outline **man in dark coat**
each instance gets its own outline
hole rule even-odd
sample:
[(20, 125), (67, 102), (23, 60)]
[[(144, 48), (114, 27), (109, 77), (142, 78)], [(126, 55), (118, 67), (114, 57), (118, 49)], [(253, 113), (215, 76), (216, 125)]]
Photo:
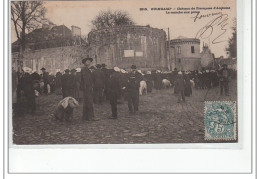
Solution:
[(36, 111), (35, 95), (33, 87), (33, 80), (30, 74), (29, 73), (25, 73), (23, 77), (22, 77), (20, 81), (21, 83), (21, 89), (24, 93), (25, 98), (26, 100), (26, 104), (25, 104), (27, 109), (27, 113), (28, 112), (33, 115), (34, 115), (35, 109)]
[(228, 82), (229, 84), (230, 73), (228, 69), (226, 64), (223, 64), (222, 67), (222, 69), (220, 69), (218, 75), (219, 75), (220, 91), (220, 95), (223, 95), (223, 89), (224, 89), (226, 97), (227, 96), (229, 96), (229, 87)]
[(32, 80), (35, 81), (40, 81), (41, 77), (36, 71), (32, 73), (31, 76)]
[(111, 115), (110, 119), (117, 119), (117, 101), (119, 97), (121, 89), (120, 76), (119, 71), (121, 70), (117, 67), (115, 67), (109, 78), (108, 83), (107, 89), (108, 91), (110, 103), (111, 104), (112, 116)]
[(192, 91), (190, 79), (189, 74), (188, 73), (184, 75), (184, 83), (185, 81), (184, 86), (184, 92), (185, 96), (189, 96), (188, 97), (192, 95)]
[(102, 98), (104, 89), (105, 81), (105, 75), (103, 71), (101, 70), (101, 66), (102, 65), (98, 64), (96, 66), (97, 69), (92, 73), (93, 81), (94, 97), (94, 102), (100, 104), (102, 104), (103, 100)]
[(83, 115), (82, 119), (85, 120), (94, 120), (93, 100), (93, 84), (91, 71), (89, 69), (90, 65), (93, 60), (92, 58), (86, 58), (82, 60), (82, 62), (84, 65), (81, 69), (81, 88), (83, 91)]
[(48, 77), (48, 73), (47, 73), (45, 68), (43, 67), (40, 69), (42, 70), (42, 74), (44, 85), (44, 93), (47, 94), (48, 94), (47, 86), (48, 84), (48, 80), (49, 82)]
[(81, 75), (80, 70), (82, 69), (78, 68), (76, 70), (76, 91), (75, 98), (77, 101), (81, 101), (82, 96), (80, 88), (81, 80)]
[(70, 89), (69, 85), (70, 85), (69, 83), (70, 79), (69, 81), (70, 77), (70, 73), (69, 75), (70, 70), (68, 69), (66, 69), (65, 72), (66, 73), (62, 75), (61, 80), (62, 90), (63, 98), (68, 97), (70, 94)]
[(56, 74), (55, 79), (55, 89), (57, 94), (60, 94), (61, 86), (61, 79), (62, 75), (60, 71), (59, 70)]
[(103, 99), (104, 99), (108, 100), (109, 98), (109, 96), (107, 90), (108, 80), (109, 78), (108, 69), (107, 69), (105, 64), (102, 64), (101, 66), (102, 68), (101, 69), (103, 72), (105, 76), (104, 82), (104, 86)]
[(174, 72), (173, 70), (170, 75), (170, 80), (171, 84), (174, 84), (176, 80), (178, 73), (177, 68), (174, 68)]
[(162, 80), (162, 75), (160, 71), (158, 70), (156, 71), (155, 80), (155, 89), (160, 90), (162, 87), (162, 82), (163, 78)]
[(179, 104), (182, 98), (183, 102), (185, 102), (185, 97), (184, 93), (185, 85), (184, 79), (182, 73), (183, 72), (178, 72), (177, 81), (176, 79), (175, 85), (175, 89), (174, 89), (176, 93), (178, 96), (178, 102)]
[(126, 87), (126, 93), (128, 100), (128, 106), (130, 114), (135, 113), (138, 111), (139, 99), (139, 95), (140, 79), (139, 74), (136, 70), (136, 66), (134, 65), (131, 66), (132, 71), (129, 74), (128, 81)]
[(77, 88), (77, 83), (76, 70), (74, 69), (72, 69), (71, 72), (68, 83), (70, 84), (68, 84), (69, 88), (69, 96), (70, 96), (76, 99), (76, 95), (77, 91), (76, 92)]

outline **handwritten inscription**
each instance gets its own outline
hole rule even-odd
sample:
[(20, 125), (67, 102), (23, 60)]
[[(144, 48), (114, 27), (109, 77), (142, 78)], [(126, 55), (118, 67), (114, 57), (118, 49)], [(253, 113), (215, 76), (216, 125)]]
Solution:
[(196, 16), (191, 18), (194, 18), (194, 22), (198, 21), (196, 20), (201, 20), (201, 19), (214, 16), (221, 15), (223, 14), (220, 12), (215, 13), (201, 14), (200, 11), (194, 11), (190, 14), (196, 13)]
[[(221, 40), (221, 37), (225, 34), (227, 30), (228, 20), (228, 14), (223, 14), (220, 12), (219, 14), (215, 13), (214, 15), (213, 12), (210, 16), (208, 13), (208, 17), (213, 16), (217, 16), (217, 17), (210, 21), (203, 27), (198, 31), (195, 38), (199, 38), (204, 39), (210, 38), (214, 32), (218, 33), (214, 38), (212, 42), (212, 44), (215, 44), (227, 41), (228, 40)], [(197, 14), (194, 19), (195, 21), (199, 19), (207, 17), (207, 15), (199, 15)]]

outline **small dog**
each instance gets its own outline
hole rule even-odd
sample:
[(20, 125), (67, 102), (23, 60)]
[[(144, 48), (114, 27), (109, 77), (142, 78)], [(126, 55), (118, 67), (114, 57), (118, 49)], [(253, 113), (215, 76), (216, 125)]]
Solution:
[(72, 97), (67, 97), (65, 98), (59, 102), (54, 114), (55, 118), (61, 121), (63, 121), (65, 119), (67, 121), (71, 121), (73, 118), (73, 109), (79, 106), (79, 104), (77, 100), (76, 100)]

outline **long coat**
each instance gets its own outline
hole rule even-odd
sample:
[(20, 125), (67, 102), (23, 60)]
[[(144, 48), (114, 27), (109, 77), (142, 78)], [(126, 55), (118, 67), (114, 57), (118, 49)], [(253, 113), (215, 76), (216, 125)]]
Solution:
[(80, 86), (83, 92), (83, 115), (82, 119), (85, 120), (93, 120), (94, 116), (93, 103), (93, 87), (92, 74), (90, 70), (86, 67), (85, 66), (81, 68), (81, 84)]
[(105, 82), (105, 76), (104, 72), (100, 69), (98, 69), (94, 71), (92, 77), (93, 75), (93, 87), (96, 88), (104, 88)]
[(93, 83), (92, 74), (90, 70), (86, 67), (82, 67), (81, 70), (81, 89), (84, 91), (88, 92), (92, 92), (93, 90)]
[(60, 89), (61, 87), (61, 80), (62, 74), (59, 72), (56, 73), (55, 83), (55, 87), (56, 89)]
[(178, 75), (177, 78), (175, 85), (175, 90), (174, 88), (175, 92), (176, 92), (179, 93), (177, 92), (184, 91), (185, 87), (185, 82), (183, 76), (184, 75)]
[(115, 97), (116, 99), (120, 96), (121, 92), (121, 83), (120, 74), (116, 72), (113, 72), (110, 76), (109, 80), (108, 81), (108, 93), (111, 99), (112, 96), (112, 98)]

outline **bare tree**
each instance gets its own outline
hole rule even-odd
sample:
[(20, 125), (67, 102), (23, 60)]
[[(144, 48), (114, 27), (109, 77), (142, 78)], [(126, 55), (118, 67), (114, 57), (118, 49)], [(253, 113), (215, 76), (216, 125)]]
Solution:
[(92, 30), (96, 30), (104, 28), (109, 28), (117, 26), (128, 25), (133, 25), (135, 24), (130, 16), (127, 12), (121, 11), (113, 11), (109, 10), (107, 11), (102, 11), (96, 16), (94, 20), (92, 20)]
[(11, 4), (11, 19), (14, 25), (14, 27), (19, 44), (20, 48), (21, 56), (25, 50), (26, 42), (26, 32), (29, 32), (37, 28), (41, 25), (49, 22), (45, 17), (46, 12), (46, 8), (42, 5), (45, 4), (41, 1), (12, 1)]

